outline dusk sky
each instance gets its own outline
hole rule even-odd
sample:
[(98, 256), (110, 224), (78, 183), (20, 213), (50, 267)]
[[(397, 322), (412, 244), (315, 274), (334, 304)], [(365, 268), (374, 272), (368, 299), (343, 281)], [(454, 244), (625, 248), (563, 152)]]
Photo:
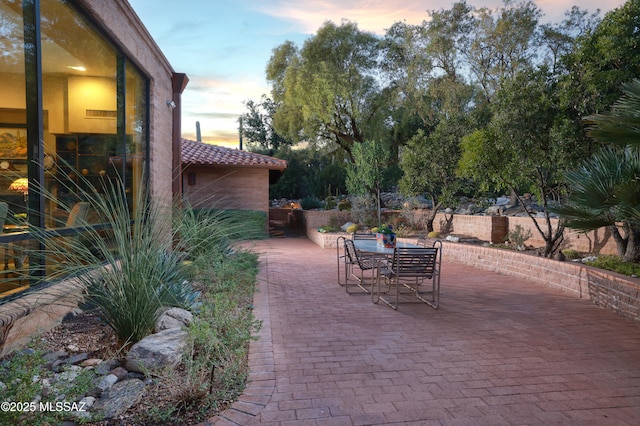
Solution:
[[(244, 101), (251, 99), (259, 102), (261, 95), (271, 93), (265, 78), (265, 68), (273, 49), (289, 39), (300, 47), (307, 38), (315, 34), (320, 26), (328, 19), (338, 24), (344, 19), (357, 23), (360, 29), (381, 35), (395, 22), (403, 20), (410, 24), (417, 24), (426, 19), (426, 10), (449, 9), (454, 2), (438, 0), (191, 0), (182, 1), (128, 0), (177, 72), (186, 73), (190, 81), (183, 95), (182, 124), (183, 138), (195, 139), (196, 120), (200, 122), (203, 141), (230, 146), (238, 146), (238, 117), (246, 111)], [(599, 8), (604, 13), (623, 4), (625, 0), (535, 0), (536, 5), (545, 13), (543, 21), (560, 22), (574, 3), (592, 12)], [(467, 4), (477, 7), (498, 7), (503, 4), (501, 0), (468, 0)]]

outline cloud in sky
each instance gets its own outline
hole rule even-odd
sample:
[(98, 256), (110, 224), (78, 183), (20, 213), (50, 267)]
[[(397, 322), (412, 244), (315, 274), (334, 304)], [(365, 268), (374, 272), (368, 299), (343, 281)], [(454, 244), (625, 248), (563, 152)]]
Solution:
[[(183, 95), (183, 135), (195, 137), (195, 121), (200, 121), (203, 137), (208, 140), (225, 141), (236, 144), (238, 139), (238, 117), (245, 112), (244, 102), (250, 99), (259, 100), (261, 95), (270, 93), (265, 77), (265, 68), (273, 49), (288, 39), (300, 47), (306, 38), (314, 34), (325, 21), (330, 20), (338, 24), (344, 19), (357, 23), (360, 29), (382, 35), (394, 22), (402, 21), (415, 25), (427, 19), (427, 11), (451, 8), (454, 1), (430, 0), (237, 0), (218, 1), (196, 0), (165, 2), (159, 8), (157, 0), (128, 0), (177, 72), (186, 72), (190, 81)], [(576, 0), (534, 0), (545, 14), (543, 21), (560, 22)], [(624, 4), (624, 0), (607, 0), (604, 6), (602, 0), (580, 0), (579, 7), (594, 12), (598, 7), (607, 11)], [(466, 0), (470, 6), (495, 8), (503, 5), (502, 0)]]
[(395, 22), (404, 20), (409, 23), (418, 24), (428, 17), (426, 13), (429, 8), (424, 6), (430, 2), (418, 0), (408, 0), (392, 2), (380, 0), (346, 0), (342, 1), (312, 0), (302, 2), (295, 0), (275, 0), (268, 2), (255, 2), (255, 8), (263, 13), (287, 21), (296, 22), (300, 31), (307, 34), (313, 34), (325, 22), (329, 20), (339, 23), (344, 19), (358, 23), (359, 29), (381, 34)]

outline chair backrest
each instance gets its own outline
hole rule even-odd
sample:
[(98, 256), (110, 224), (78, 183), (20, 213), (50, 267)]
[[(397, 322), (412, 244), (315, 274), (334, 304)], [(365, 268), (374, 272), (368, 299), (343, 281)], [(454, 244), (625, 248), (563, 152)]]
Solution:
[(86, 219), (88, 215), (90, 203), (88, 202), (77, 202), (72, 208), (66, 222), (65, 227), (73, 227), (82, 225)]
[(392, 266), (392, 273), (399, 278), (405, 277), (416, 278), (424, 277), (429, 279), (439, 272), (439, 247), (432, 247), (426, 248), (422, 247), (402, 248), (396, 247), (394, 251)]
[(349, 262), (357, 262), (358, 258), (357, 252), (353, 240), (348, 239), (344, 239), (344, 252), (346, 257)]
[(355, 240), (374, 240), (376, 239), (376, 235), (372, 233), (356, 233), (352, 234), (352, 239)]
[(1, 230), (5, 223), (9, 208), (8, 203), (4, 202), (0, 202), (0, 232), (2, 232), (2, 230)]

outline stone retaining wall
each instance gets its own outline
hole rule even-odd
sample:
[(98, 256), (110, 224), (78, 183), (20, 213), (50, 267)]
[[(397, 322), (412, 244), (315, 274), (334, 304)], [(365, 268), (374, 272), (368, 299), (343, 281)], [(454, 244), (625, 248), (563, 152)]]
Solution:
[[(495, 243), (502, 243), (507, 235), (518, 225), (526, 231), (531, 230), (531, 238), (525, 242), (528, 246), (543, 247), (544, 243), (530, 217), (495, 216), (465, 215), (454, 215), (452, 234), (478, 238), (483, 241)], [(617, 254), (617, 248), (609, 231), (603, 227), (595, 231), (584, 234), (565, 228), (563, 248), (572, 248), (582, 253), (597, 254)], [(307, 230), (307, 234), (321, 226), (328, 224), (332, 216), (337, 216), (340, 223), (351, 221), (350, 212), (346, 211), (317, 211), (299, 210), (302, 214), (303, 227)], [(445, 221), (445, 213), (438, 213), (434, 221), (434, 229), (441, 232), (440, 223)], [(401, 214), (399, 211), (385, 211), (384, 215), (387, 221), (393, 215)], [(539, 224), (544, 230), (546, 225), (543, 218), (538, 218)], [(428, 212), (419, 210), (414, 213), (423, 217)], [(551, 219), (552, 226), (557, 227), (557, 219)]]

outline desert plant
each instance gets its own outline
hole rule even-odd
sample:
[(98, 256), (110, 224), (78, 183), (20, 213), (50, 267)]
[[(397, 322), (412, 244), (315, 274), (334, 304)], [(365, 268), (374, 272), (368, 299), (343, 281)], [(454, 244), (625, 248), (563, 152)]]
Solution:
[(571, 260), (580, 259), (582, 256), (577, 250), (573, 249), (565, 249), (561, 250), (562, 253), (566, 258), (567, 259)]
[(350, 200), (346, 199), (343, 199), (338, 202), (337, 206), (339, 211), (347, 211), (352, 209), (352, 205)]
[(358, 228), (358, 225), (356, 224), (351, 224), (353, 225), (349, 225), (346, 229), (346, 232), (350, 233), (354, 233), (357, 232)]
[[(64, 375), (58, 376), (58, 380), (53, 380), (54, 374), (51, 370), (45, 367), (46, 361), (43, 356), (43, 352), (36, 342), (31, 342), (28, 347), (15, 352), (4, 358), (0, 364), (0, 383), (3, 383), (2, 390), (2, 400), (6, 402), (19, 402), (23, 410), (0, 410), (0, 425), (45, 425), (58, 424), (70, 413), (61, 411), (39, 411), (37, 415), (33, 412), (42, 404), (58, 402), (63, 396), (66, 401), (74, 401), (80, 398), (96, 385), (92, 382), (96, 375), (92, 370), (84, 369), (78, 372), (69, 372), (66, 378), (74, 378), (70, 380), (65, 380)], [(47, 382), (47, 392), (43, 392), (44, 382)]]
[(330, 196), (328, 196), (324, 201), (324, 209), (327, 210), (333, 210), (336, 206), (337, 205), (335, 200), (334, 197)]
[(183, 362), (179, 369), (168, 368), (157, 373), (162, 377), (162, 384), (158, 391), (162, 393), (169, 406), (147, 413), (147, 418), (139, 420), (145, 424), (157, 424), (167, 417), (171, 417), (173, 412), (187, 409), (204, 413), (209, 409), (219, 409), (221, 401), (227, 401), (235, 399), (239, 393), (246, 377), (246, 357), (251, 333), (259, 330), (261, 324), (255, 320), (249, 307), (253, 294), (258, 263), (256, 254), (240, 251), (227, 258), (212, 254), (200, 272), (204, 278), (203, 301), (202, 309), (188, 329), (190, 342), (183, 357)]
[(514, 228), (514, 230), (510, 231), (508, 235), (509, 241), (515, 244), (517, 250), (521, 251), (525, 250), (525, 242), (532, 236), (531, 230), (525, 228), (518, 224)]
[(307, 210), (322, 208), (322, 202), (315, 197), (311, 196), (308, 196), (301, 199), (300, 204), (302, 209)]
[[(84, 229), (80, 237), (65, 238), (63, 243), (48, 230), (33, 229), (32, 234), (46, 247), (45, 257), (56, 261), (58, 268), (49, 278), (73, 276), (85, 290), (86, 297), (95, 305), (101, 316), (115, 331), (121, 344), (126, 345), (134, 343), (152, 332), (156, 320), (162, 308), (168, 306), (193, 307), (197, 295), (185, 281), (188, 276), (183, 259), (194, 259), (209, 253), (230, 254), (229, 243), (243, 233), (251, 233), (237, 217), (234, 224), (223, 213), (197, 212), (188, 206), (183, 207), (175, 203), (162, 203), (150, 198), (145, 190), (137, 190), (131, 200), (125, 192), (125, 184), (118, 179), (102, 181), (102, 188), (93, 188), (78, 172), (81, 182), (72, 190), (89, 203), (103, 225), (96, 227), (85, 221), (81, 224)], [(46, 197), (58, 202), (53, 194), (42, 191)], [(37, 257), (39, 252), (35, 251), (30, 255)]]
[(440, 238), (440, 234), (436, 231), (432, 231), (427, 234), (427, 237), (432, 239), (436, 239)]
[(377, 216), (376, 203), (374, 198), (367, 196), (356, 196), (352, 198), (352, 208), (351, 212), (352, 220), (362, 226), (370, 227), (379, 223)]

